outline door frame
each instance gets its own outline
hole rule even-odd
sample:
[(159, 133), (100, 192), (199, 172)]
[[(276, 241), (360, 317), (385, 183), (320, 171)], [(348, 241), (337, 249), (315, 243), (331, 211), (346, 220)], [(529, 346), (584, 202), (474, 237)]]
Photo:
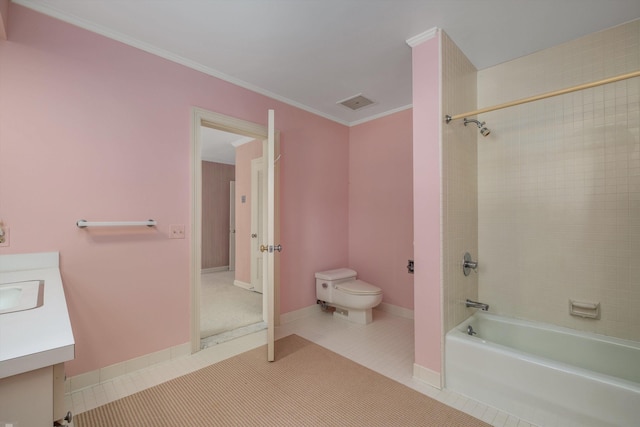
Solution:
[[(250, 247), (251, 259), (250, 267), (251, 275), (251, 289), (262, 294), (264, 293), (262, 278), (262, 254), (259, 249), (261, 244), (266, 244), (265, 236), (267, 231), (263, 228), (266, 226), (266, 207), (264, 202), (266, 181), (265, 177), (264, 162), (264, 156), (257, 158), (251, 160), (251, 228), (252, 238)], [(263, 304), (263, 316), (266, 322), (266, 315), (265, 304)], [(262, 206), (257, 206), (260, 200)], [(258, 263), (258, 255), (261, 259)], [(255, 233), (256, 238), (252, 237)]]
[(229, 222), (229, 271), (235, 271), (235, 263), (236, 235), (235, 212), (235, 197), (236, 199), (235, 190), (235, 180), (230, 182), (229, 213), (230, 211)]
[[(202, 237), (202, 188), (201, 127), (203, 126), (247, 136), (264, 141), (268, 136), (268, 130), (266, 126), (261, 125), (240, 119), (213, 112), (197, 107), (191, 107), (190, 180), (191, 219), (190, 236), (190, 275), (191, 309), (190, 329), (191, 343), (191, 354), (200, 351), (200, 318)], [(275, 276), (274, 289), (275, 306), (274, 325), (279, 325), (280, 301), (280, 256), (275, 258), (274, 274)], [(276, 241), (280, 241), (279, 206), (279, 167), (275, 168), (275, 212), (274, 217)], [(279, 132), (275, 131), (275, 141), (276, 159), (279, 154)]]

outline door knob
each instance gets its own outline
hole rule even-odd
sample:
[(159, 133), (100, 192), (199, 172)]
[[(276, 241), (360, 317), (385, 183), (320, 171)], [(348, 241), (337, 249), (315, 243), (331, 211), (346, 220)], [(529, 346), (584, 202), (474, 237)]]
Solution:
[(257, 238), (257, 234), (256, 233), (252, 233), (251, 236), (251, 238)]
[(274, 252), (275, 251), (281, 252), (282, 250), (282, 246), (279, 244), (275, 246), (271, 245), (260, 245), (260, 251), (263, 252), (267, 251), (270, 253)]

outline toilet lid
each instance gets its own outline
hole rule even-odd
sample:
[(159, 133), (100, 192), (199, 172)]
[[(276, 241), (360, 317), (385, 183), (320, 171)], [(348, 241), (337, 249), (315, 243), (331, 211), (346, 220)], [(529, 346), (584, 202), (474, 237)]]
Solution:
[(335, 288), (340, 290), (346, 293), (360, 295), (378, 295), (382, 293), (382, 290), (379, 288), (366, 282), (359, 280), (354, 280), (336, 284)]

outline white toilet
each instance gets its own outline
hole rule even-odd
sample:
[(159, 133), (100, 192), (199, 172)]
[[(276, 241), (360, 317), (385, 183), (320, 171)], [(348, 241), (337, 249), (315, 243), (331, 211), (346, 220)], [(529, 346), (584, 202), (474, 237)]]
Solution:
[(315, 273), (316, 283), (316, 294), (318, 303), (323, 303), (336, 309), (333, 313), (334, 316), (340, 316), (356, 323), (367, 324), (372, 321), (372, 308), (378, 305), (382, 300), (382, 289), (361, 280), (356, 279), (356, 271), (346, 268), (337, 269), (320, 272)]

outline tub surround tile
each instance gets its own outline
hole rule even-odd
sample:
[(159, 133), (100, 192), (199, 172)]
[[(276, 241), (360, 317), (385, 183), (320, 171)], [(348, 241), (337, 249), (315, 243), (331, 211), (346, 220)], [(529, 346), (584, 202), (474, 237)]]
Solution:
[[(462, 275), (461, 260), (465, 252), (469, 252), (474, 260), (478, 260), (478, 204), (477, 157), (478, 129), (473, 127), (465, 127), (460, 119), (443, 126), (441, 152), (442, 193), (443, 303), (443, 331), (447, 331), (467, 318), (473, 311), (465, 307), (464, 303), (466, 299), (478, 300), (478, 275), (474, 273), (468, 276)], [(442, 98), (444, 114), (456, 114), (476, 109), (476, 69), (447, 35), (443, 31), (442, 38)], [(481, 260), (479, 267), (483, 268)]]
[[(640, 247), (637, 243), (640, 191), (640, 79), (635, 78), (481, 115), (492, 130), (492, 134), (478, 143), (478, 232), (480, 265), (479, 286), (480, 300), (489, 303), (493, 313), (535, 320), (640, 342), (640, 321), (634, 308), (640, 303), (640, 293), (632, 291), (638, 271), (633, 261), (640, 256)], [(484, 107), (625, 73), (640, 69), (640, 21), (635, 21), (597, 33), (478, 72), (478, 105)], [(595, 321), (574, 318), (568, 314), (568, 298), (601, 301), (602, 318)], [(545, 304), (530, 304), (542, 300)]]

